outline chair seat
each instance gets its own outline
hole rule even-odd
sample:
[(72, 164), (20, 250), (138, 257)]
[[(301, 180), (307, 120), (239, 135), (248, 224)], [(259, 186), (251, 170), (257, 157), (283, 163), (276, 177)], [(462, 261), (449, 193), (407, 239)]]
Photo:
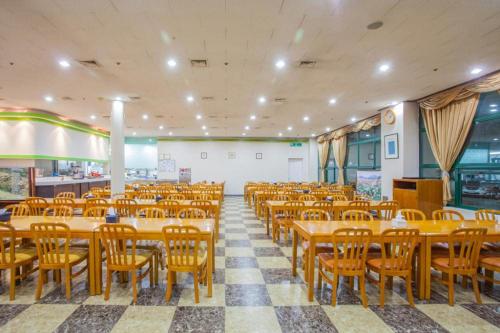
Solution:
[[(329, 253), (320, 253), (318, 256), (321, 264), (325, 267), (331, 270), (333, 270), (335, 264), (334, 255)], [(348, 265), (348, 264), (347, 260), (343, 260), (341, 255), (337, 263), (337, 266), (339, 270), (347, 269), (351, 270), (356, 269), (361, 269), (363, 264), (361, 260), (357, 260), (358, 267), (353, 267), (352, 265)]]
[(491, 257), (490, 256), (486, 257), (480, 258), (480, 265), (485, 265), (492, 266), (500, 270), (500, 256), (493, 256)]
[[(30, 261), (36, 258), (37, 254), (36, 253), (36, 248), (30, 247), (19, 247), (21, 248), (16, 248), (15, 253), (15, 264), (22, 263), (20, 262)], [(6, 254), (6, 264), (10, 263), (10, 256)]]
[[(152, 251), (144, 250), (136, 250), (135, 260), (135, 264), (138, 266), (143, 264), (149, 260), (153, 254)], [(131, 251), (128, 251), (127, 256), (127, 262), (130, 263), (132, 262), (132, 255)]]
[[(380, 258), (371, 258), (367, 260), (367, 265), (373, 270), (381, 270), (383, 267), (382, 262), (382, 258), (378, 257)], [(394, 270), (394, 268), (395, 267), (391, 266), (390, 261), (386, 260), (384, 269), (385, 268), (387, 270)]]
[[(69, 247), (69, 253), (68, 257), (70, 265), (72, 263), (80, 262), (88, 256), (88, 251), (84, 249), (80, 248), (73, 248)], [(64, 248), (61, 248), (61, 252), (59, 254), (59, 261), (62, 263), (66, 262), (65, 261), (65, 257)], [(54, 256), (56, 255), (54, 252)]]
[(433, 257), (431, 261), (431, 266), (438, 266), (444, 268), (459, 268), (462, 266), (458, 264), (461, 262), (458, 258), (456, 258), (454, 259), (450, 266), (450, 258), (448, 257)]
[[(207, 252), (205, 251), (200, 253), (199, 253), (197, 257), (197, 266), (201, 266), (202, 265), (206, 262), (207, 258)], [(194, 256), (188, 256), (188, 259), (186, 264), (185, 265), (186, 266), (190, 266), (193, 265), (194, 261)], [(173, 256), (172, 259), (173, 262), (180, 262), (180, 258)], [(184, 266), (184, 265), (178, 265), (180, 266)]]

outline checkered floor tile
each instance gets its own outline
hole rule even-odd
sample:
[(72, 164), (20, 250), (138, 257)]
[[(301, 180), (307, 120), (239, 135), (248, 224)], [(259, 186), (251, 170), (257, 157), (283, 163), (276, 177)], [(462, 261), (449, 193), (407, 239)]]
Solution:
[(113, 282), (110, 300), (106, 302), (102, 296), (89, 297), (84, 277), (79, 277), (73, 284), (72, 301), (66, 302), (63, 286), (58, 286), (51, 282), (44, 289), (42, 299), (38, 302), (33, 301), (37, 276), (31, 277), (16, 288), (16, 301), (9, 301), (7, 276), (2, 274), (0, 293), (0, 332), (170, 332), (412, 332), (500, 332), (500, 289), (483, 291), (483, 305), (475, 304), (472, 291), (457, 286), (455, 307), (447, 306), (447, 291), (445, 287), (433, 285), (432, 299), (428, 302), (420, 302), (413, 308), (407, 305), (404, 283), (395, 279), (394, 288), (385, 292), (386, 306), (382, 310), (378, 305), (378, 288), (367, 284), (367, 289), (370, 306), (366, 309), (361, 306), (358, 290), (351, 290), (345, 283), (339, 286), (337, 307), (330, 307), (331, 291), (326, 285), (320, 290), (316, 290), (314, 303), (308, 301), (301, 270), (296, 278), (291, 275), (291, 244), (274, 244), (266, 234), (264, 225), (244, 203), (242, 197), (225, 197), (221, 219), (221, 237), (216, 246), (216, 267), (213, 298), (206, 297), (206, 287), (201, 287), (200, 303), (195, 305), (192, 277), (180, 274), (171, 299), (167, 304), (165, 300), (165, 271), (161, 272), (161, 285), (151, 288), (147, 281), (143, 281), (139, 292), (137, 305), (131, 305), (132, 295), (130, 286)]

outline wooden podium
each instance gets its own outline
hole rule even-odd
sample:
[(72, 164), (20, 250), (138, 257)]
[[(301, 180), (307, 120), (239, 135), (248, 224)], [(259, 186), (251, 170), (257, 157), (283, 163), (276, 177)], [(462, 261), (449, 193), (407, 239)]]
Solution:
[(407, 208), (418, 209), (424, 212), (427, 218), (431, 219), (433, 210), (443, 209), (443, 185), (441, 179), (426, 179), (408, 178), (406, 179), (393, 179), (393, 199), (399, 202), (400, 208)]

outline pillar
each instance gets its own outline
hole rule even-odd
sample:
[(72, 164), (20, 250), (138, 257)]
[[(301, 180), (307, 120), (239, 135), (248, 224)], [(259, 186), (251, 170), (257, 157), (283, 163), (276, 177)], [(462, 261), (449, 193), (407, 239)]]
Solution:
[(125, 165), (124, 155), (124, 105), (122, 101), (113, 101), (111, 115), (111, 132), (110, 136), (111, 144), (111, 157), (110, 161), (111, 167), (111, 194), (122, 193), (125, 191), (125, 170), (124, 163)]

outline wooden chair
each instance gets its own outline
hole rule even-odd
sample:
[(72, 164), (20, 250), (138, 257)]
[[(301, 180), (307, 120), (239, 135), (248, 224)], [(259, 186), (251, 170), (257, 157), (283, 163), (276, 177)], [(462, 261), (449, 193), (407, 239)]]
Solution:
[(364, 194), (354, 194), (353, 199), (355, 201), (370, 201), (370, 197)]
[(184, 194), (171, 194), (167, 196), (167, 200), (179, 201), (186, 200), (186, 198)]
[(165, 226), (162, 230), (167, 252), (167, 263), (168, 267), (167, 280), (167, 288), (165, 297), (167, 302), (170, 300), (172, 293), (172, 286), (177, 272), (192, 272), (194, 279), (194, 285), (195, 303), (199, 303), (199, 282), (207, 283), (207, 276), (206, 272), (207, 260), (207, 252), (200, 248), (201, 233), (198, 228), (191, 226)]
[(480, 209), (475, 212), (475, 219), (479, 221), (485, 221), (496, 222), (500, 221), (500, 210), (486, 209)]
[(384, 220), (391, 220), (396, 216), (399, 205), (400, 204), (396, 201), (381, 201), (377, 210), (377, 215), (379, 219)]
[(71, 297), (71, 282), (72, 278), (79, 276), (87, 269), (88, 263), (74, 274), (71, 269), (77, 265), (88, 259), (88, 251), (81, 248), (70, 248), (70, 230), (69, 226), (63, 223), (33, 223), (31, 226), (31, 231), (34, 237), (39, 264), (39, 270), (38, 283), (35, 296), (36, 300), (40, 299), (42, 291), (45, 272), (51, 270), (55, 270), (57, 278), (56, 281), (60, 283), (60, 270), (65, 270), (65, 277), (66, 297), (68, 301)]
[(48, 217), (46, 216), (50, 216), (62, 218), (69, 218), (73, 216), (73, 208), (69, 206), (57, 205), (55, 206), (50, 206), (44, 210), (43, 216)]
[[(338, 285), (340, 276), (345, 276), (351, 279), (357, 276), (361, 295), (362, 303), (365, 308), (368, 306), (365, 288), (365, 274), (367, 251), (372, 235), (372, 231), (368, 229), (359, 229), (343, 228), (335, 231), (332, 237), (333, 253), (319, 253), (318, 284), (318, 289), (322, 288), (322, 278), (332, 285), (332, 306), (336, 305), (337, 284)], [(338, 249), (342, 246), (342, 252)], [(331, 279), (328, 274), (332, 275)]]
[(11, 214), (11, 216), (29, 216), (30, 210), (29, 212), (29, 207), (25, 204), (12, 204), (4, 207), (5, 210), (10, 212)]
[(83, 193), (81, 196), (82, 199), (89, 199), (89, 197), (99, 198), (99, 195), (96, 193), (94, 193), (90, 191)]
[(206, 219), (207, 217), (205, 210), (199, 208), (195, 208), (192, 207), (188, 208), (180, 209), (177, 214), (177, 218), (184, 219)]
[[(137, 231), (133, 226), (122, 224), (104, 224), (99, 226), (101, 241), (104, 246), (106, 254), (106, 286), (104, 298), (106, 301), (109, 300), (113, 272), (132, 272), (133, 303), (137, 303), (137, 282), (142, 280), (145, 276), (149, 274), (150, 281), (150, 285), (154, 286), (154, 281), (153, 270), (154, 272), (153, 254), (151, 251), (143, 250), (138, 251), (136, 248), (137, 236)], [(141, 273), (141, 269), (147, 264), (149, 264), (148, 269)], [(139, 275), (136, 274), (139, 270)]]
[(500, 273), (500, 256), (497, 254), (486, 254), (484, 255), (480, 255), (479, 264), (480, 269), (484, 269), (484, 274), (480, 274), (481, 278), (485, 280), (494, 284), (499, 284), (500, 280), (495, 279), (495, 273)]
[(44, 212), (45, 209), (49, 206), (47, 202), (44, 198), (38, 197), (30, 197), (25, 200), (26, 205), (28, 205), (30, 211), (30, 215), (33, 216), (42, 216)]
[(323, 209), (314, 208), (310, 209), (306, 209), (302, 211), (300, 215), (300, 219), (304, 221), (328, 221), (332, 218), (330, 218), (330, 214), (325, 210)]
[(75, 203), (74, 199), (65, 197), (57, 197), (53, 199), (53, 203), (52, 206), (62, 206), (75, 207)]
[(0, 223), (0, 270), (10, 270), (10, 299), (12, 302), (15, 298), (15, 291), (16, 281), (24, 279), (30, 274), (37, 270), (37, 268), (34, 269), (28, 268), (33, 266), (33, 262), (37, 259), (35, 247), (16, 247), (16, 233), (15, 228), (8, 224), (4, 223)]
[(464, 221), (464, 217), (463, 216), (460, 212), (453, 210), (436, 210), (432, 212), (432, 219), (434, 220), (449, 221), (456, 221), (460, 222)]
[(353, 200), (355, 201), (350, 201), (348, 204), (348, 209), (353, 210), (358, 210), (369, 211), (370, 207), (370, 203), (369, 201), (361, 200)]
[(99, 220), (105, 220), (108, 209), (108, 207), (102, 206), (91, 206), (85, 210), (83, 216)]
[(76, 194), (73, 192), (61, 192), (57, 194), (56, 198), (67, 198), (74, 199), (76, 198)]
[(333, 201), (348, 201), (348, 199), (346, 195), (342, 194), (332, 194), (331, 197)]
[(399, 211), (406, 221), (412, 222), (413, 221), (421, 221), (426, 220), (426, 218), (425, 214), (421, 211), (417, 209), (400, 209)]
[(197, 194), (194, 196), (194, 200), (198, 200), (209, 201), (213, 200), (213, 195), (211, 194), (203, 193), (201, 194)]
[(180, 209), (180, 205), (178, 201), (170, 200), (160, 200), (157, 204), (158, 207), (164, 210), (166, 219), (167, 218), (176, 218), (177, 214)]
[(384, 231), (381, 236), (381, 257), (367, 259), (367, 265), (368, 269), (379, 274), (378, 281), (367, 275), (369, 280), (378, 284), (380, 288), (380, 307), (384, 307), (384, 292), (386, 281), (385, 277), (393, 277), (397, 276), (405, 279), (408, 301), (411, 306), (414, 306), (413, 293), (411, 285), (412, 277), (412, 263), (413, 255), (418, 239), (419, 233), (418, 229), (390, 229)]
[(160, 218), (164, 219), (165, 217), (165, 213), (163, 209), (155, 207), (146, 207), (146, 208), (139, 209), (137, 213), (137, 217), (142, 218)]
[[(448, 286), (448, 291), (449, 305), (454, 306), (454, 288), (455, 276), (459, 275), (466, 276), (471, 278), (477, 304), (481, 302), (478, 284), (478, 274), (479, 256), (481, 248), (487, 229), (481, 228), (469, 228), (467, 229), (459, 229), (452, 231), (448, 237), (448, 242), (449, 256), (443, 256), (439, 254), (432, 257), (431, 263), (431, 267), (443, 273), (441, 279), (436, 279), (440, 282)], [(445, 275), (447, 275), (447, 279), (444, 279)]]
[(108, 202), (106, 199), (100, 198), (89, 198), (85, 200), (85, 208), (87, 209), (93, 207), (106, 207), (108, 206)]
[(138, 199), (143, 200), (155, 200), (156, 198), (156, 194), (154, 193), (146, 192), (144, 193), (140, 193), (138, 197)]
[(298, 199), (300, 201), (317, 201), (317, 200), (316, 196), (309, 194), (302, 194), (304, 195), (300, 195)]
[(191, 206), (198, 208), (199, 208), (205, 211), (207, 218), (212, 218), (215, 216), (213, 208), (211, 201), (205, 200), (195, 200), (191, 201)]
[(342, 220), (345, 221), (373, 221), (373, 216), (368, 211), (360, 210), (346, 210), (342, 215)]
[(277, 194), (272, 197), (273, 202), (274, 201), (289, 201), (290, 199), (289, 195), (281, 194)]
[(289, 232), (294, 220), (299, 218), (302, 210), (305, 204), (301, 201), (288, 201), (284, 203), (284, 208), (275, 212), (275, 215), (272, 220), (272, 225), (273, 241), (280, 241), (281, 226), (284, 230), (285, 241), (288, 241)]
[(137, 207), (137, 203), (134, 199), (120, 198), (121, 199), (116, 199), (114, 206), (118, 214), (123, 217), (133, 217), (136, 215)]

